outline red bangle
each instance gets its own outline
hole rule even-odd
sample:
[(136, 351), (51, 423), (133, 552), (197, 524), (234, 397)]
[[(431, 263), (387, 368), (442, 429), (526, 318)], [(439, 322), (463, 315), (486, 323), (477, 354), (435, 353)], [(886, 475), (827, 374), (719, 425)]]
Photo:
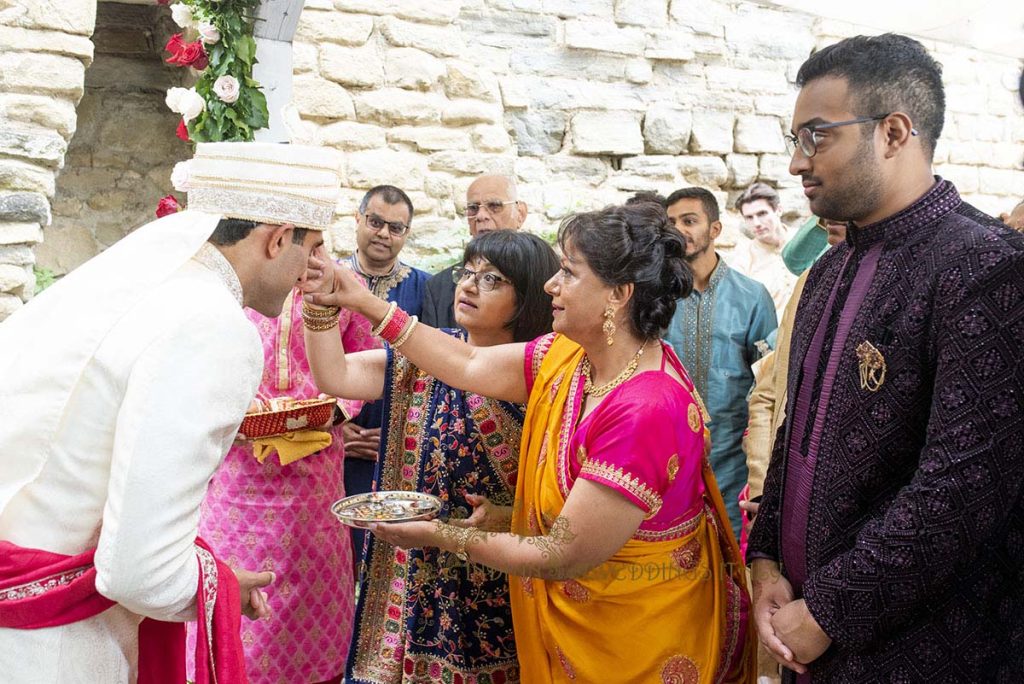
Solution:
[(398, 308), (384, 329), (380, 332), (379, 336), (390, 344), (393, 344), (398, 338), (408, 323), (410, 319), (409, 315), (403, 310)]

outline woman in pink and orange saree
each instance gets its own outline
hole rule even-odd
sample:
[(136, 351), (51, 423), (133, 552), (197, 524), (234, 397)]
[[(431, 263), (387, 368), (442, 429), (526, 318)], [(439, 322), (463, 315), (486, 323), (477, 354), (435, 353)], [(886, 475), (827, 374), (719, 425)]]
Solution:
[[(510, 508), (482, 502), (466, 521), (425, 521), (371, 526), (376, 537), (403, 548), (436, 547), (463, 561), (509, 572), (513, 622), (522, 680), (533, 683), (580, 681), (753, 682), (753, 637), (746, 628), (748, 601), (743, 564), (707, 459), (707, 435), (701, 402), (683, 366), (659, 337), (673, 315), (676, 300), (689, 294), (693, 278), (684, 259), (684, 241), (657, 204), (641, 204), (576, 215), (561, 226), (562, 269), (545, 285), (553, 299), (554, 333), (527, 343), (475, 348), (427, 328), (360, 294), (347, 274), (318, 262), (312, 266), (326, 275), (310, 282), (310, 306), (345, 306), (367, 317), (401, 341), (404, 356), (452, 386), (527, 405), (515, 498)], [(327, 352), (328, 340), (318, 346), (317, 333), (309, 332), (310, 353)]]

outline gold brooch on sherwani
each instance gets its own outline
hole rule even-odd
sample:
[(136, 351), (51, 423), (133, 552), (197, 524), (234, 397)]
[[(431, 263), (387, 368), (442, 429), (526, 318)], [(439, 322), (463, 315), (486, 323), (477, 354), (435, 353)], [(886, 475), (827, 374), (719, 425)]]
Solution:
[(856, 351), (859, 362), (860, 385), (862, 389), (866, 389), (871, 392), (877, 392), (884, 383), (887, 369), (885, 359), (881, 352), (866, 339), (857, 346)]

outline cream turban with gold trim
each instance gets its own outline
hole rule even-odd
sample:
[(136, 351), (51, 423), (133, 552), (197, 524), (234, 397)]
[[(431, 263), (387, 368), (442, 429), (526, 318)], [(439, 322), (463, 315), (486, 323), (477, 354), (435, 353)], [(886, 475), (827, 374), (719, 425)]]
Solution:
[(339, 151), (326, 148), (301, 145), (247, 142), (198, 143), (194, 159), (177, 165), (172, 178), (175, 188), (188, 194), (187, 209), (230, 218), (236, 218), (277, 225), (286, 223), (315, 230), (325, 230), (331, 223), (339, 197), (342, 177), (343, 157)]

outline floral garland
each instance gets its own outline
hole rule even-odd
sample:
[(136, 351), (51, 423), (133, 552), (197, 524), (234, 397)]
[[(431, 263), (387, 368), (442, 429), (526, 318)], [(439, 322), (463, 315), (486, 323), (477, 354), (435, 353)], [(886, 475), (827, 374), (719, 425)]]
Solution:
[[(253, 14), (260, 0), (181, 0), (170, 6), (173, 21), (184, 30), (172, 36), (164, 48), (170, 55), (165, 62), (180, 67), (190, 67), (202, 73), (193, 88), (170, 88), (166, 97), (167, 106), (182, 117), (176, 131), (176, 136), (186, 142), (252, 141), (255, 131), (269, 125), (269, 114), (266, 99), (252, 73), (256, 58), (256, 44), (253, 34)], [(160, 217), (183, 209), (173, 194), (160, 199), (156, 214)], [(168, 5), (171, 0), (156, 0), (159, 4)], [(191, 34), (194, 40), (186, 41), (186, 33)]]

